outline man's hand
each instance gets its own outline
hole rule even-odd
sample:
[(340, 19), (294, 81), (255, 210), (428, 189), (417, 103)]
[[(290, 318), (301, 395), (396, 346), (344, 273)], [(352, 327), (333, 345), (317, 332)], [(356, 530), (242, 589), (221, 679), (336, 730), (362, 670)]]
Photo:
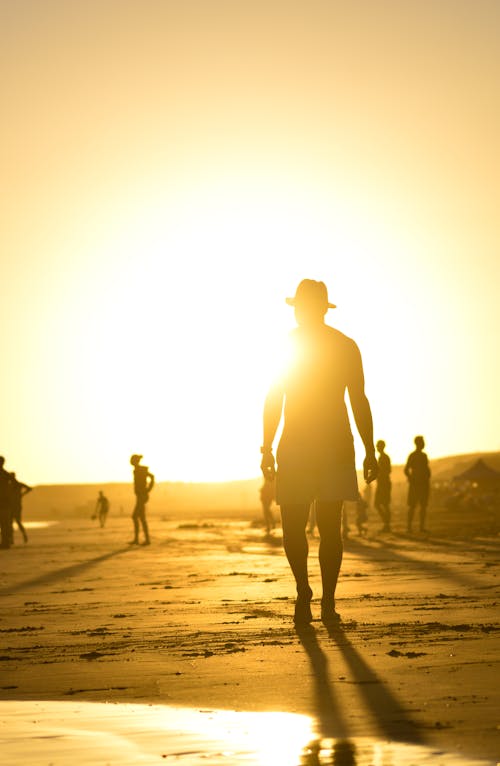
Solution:
[(372, 453), (367, 453), (363, 463), (363, 470), (364, 478), (367, 484), (369, 484), (374, 481), (377, 477), (378, 471), (378, 465), (376, 457), (374, 452)]
[(260, 467), (263, 474), (265, 480), (272, 481), (275, 477), (276, 472), (275, 465), (275, 459), (273, 454), (271, 450), (270, 450), (263, 453)]

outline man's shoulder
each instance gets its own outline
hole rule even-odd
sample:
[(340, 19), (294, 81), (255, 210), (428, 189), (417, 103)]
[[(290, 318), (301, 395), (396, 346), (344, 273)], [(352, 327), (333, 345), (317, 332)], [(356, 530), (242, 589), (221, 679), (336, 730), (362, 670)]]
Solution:
[(336, 344), (347, 351), (357, 351), (358, 347), (355, 341), (351, 338), (343, 333), (339, 330), (329, 325), (325, 325), (326, 336), (327, 336), (331, 342)]

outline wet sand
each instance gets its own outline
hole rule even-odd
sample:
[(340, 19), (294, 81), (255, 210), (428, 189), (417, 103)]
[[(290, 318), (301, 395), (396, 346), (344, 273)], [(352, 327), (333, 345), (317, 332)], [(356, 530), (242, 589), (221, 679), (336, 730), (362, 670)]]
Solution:
[[(495, 763), (500, 759), (498, 539), (479, 538), (468, 540), (377, 535), (375, 526), (366, 537), (347, 540), (338, 593), (342, 624), (330, 631), (319, 621), (319, 602), (313, 602), (314, 621), (310, 630), (297, 632), (292, 624), (293, 586), (278, 533), (270, 540), (246, 518), (203, 517), (186, 513), (183, 519), (161, 514), (151, 518), (152, 546), (128, 546), (132, 526), (128, 518), (110, 518), (104, 530), (88, 519), (74, 519), (28, 530), (30, 541), (0, 552), (0, 706), (2, 753), (13, 756), (4, 763), (56, 763), (57, 747), (68, 741), (59, 733), (53, 735), (51, 757), (27, 760), (21, 750), (37, 734), (34, 707), (48, 700), (66, 704), (49, 714), (68, 729), (78, 729), (73, 719), (92, 721), (104, 748), (108, 731), (110, 750), (105, 760), (92, 760), (87, 749), (73, 741), (74, 763), (113, 763), (111, 751), (117, 727), (99, 712), (91, 712), (82, 702), (127, 703), (119, 718), (140, 720), (140, 729), (164, 731), (157, 723), (160, 714), (169, 734), (146, 755), (135, 750), (131, 763), (164, 762), (186, 748), (190, 735), (196, 746), (183, 762), (196, 763), (197, 753), (220, 753), (236, 731), (249, 730), (243, 714), (284, 713), (299, 715), (282, 730), (295, 733), (298, 721), (307, 720), (302, 748), (313, 738), (330, 744), (357, 743), (357, 757), (299, 762), (364, 764), (370, 762), (367, 748), (400, 747), (397, 756), (387, 750), (379, 763), (422, 763), (438, 753), (459, 754), (464, 764), (479, 760)], [(259, 763), (250, 747), (241, 744), (222, 763)], [(320, 595), (316, 538), (311, 540), (311, 582), (317, 599)], [(206, 733), (203, 747), (193, 732), (200, 731), (199, 720), (209, 712), (214, 717), (210, 728), (214, 744)], [(174, 711), (181, 708), (195, 721), (184, 734)], [(152, 713), (133, 713), (128, 706), (133, 703)], [(223, 716), (237, 715), (230, 726)], [(255, 723), (256, 730), (274, 730)]]
[(48, 764), (52, 766), (67, 766), (70, 762), (90, 766), (124, 766), (136, 764), (180, 763), (188, 766), (276, 766), (332, 764), (336, 766), (463, 766), (487, 766), (488, 761), (466, 758), (421, 745), (379, 740), (366, 737), (350, 738), (319, 738), (312, 720), (305, 716), (287, 713), (245, 713), (224, 710), (196, 709), (122, 703), (62, 702), (0, 702), (1, 742), (2, 754), (8, 754), (8, 766), (23, 766), (27, 763)]

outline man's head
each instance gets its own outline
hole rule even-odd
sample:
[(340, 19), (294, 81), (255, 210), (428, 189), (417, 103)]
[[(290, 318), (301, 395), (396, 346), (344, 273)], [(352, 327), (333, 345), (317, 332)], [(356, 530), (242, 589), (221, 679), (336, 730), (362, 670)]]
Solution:
[(378, 442), (377, 440), (376, 446), (377, 450), (381, 453), (383, 453), (386, 445), (385, 446), (385, 442), (383, 440), (379, 440)]
[(286, 299), (287, 304), (294, 307), (296, 319), (299, 325), (322, 323), (325, 315), (329, 308), (335, 308), (336, 306), (328, 302), (328, 294), (326, 286), (323, 281), (317, 281), (308, 279), (304, 279), (299, 283), (294, 297)]
[(0, 468), (3, 468), (5, 462), (5, 458), (2, 456), (0, 456)]
[(421, 435), (415, 437), (414, 442), (415, 445), (418, 450), (422, 450), (424, 448), (425, 444), (423, 436), (419, 436)]
[(134, 454), (133, 454), (130, 459), (130, 464), (134, 466), (137, 466), (140, 462), (143, 456), (142, 455)]

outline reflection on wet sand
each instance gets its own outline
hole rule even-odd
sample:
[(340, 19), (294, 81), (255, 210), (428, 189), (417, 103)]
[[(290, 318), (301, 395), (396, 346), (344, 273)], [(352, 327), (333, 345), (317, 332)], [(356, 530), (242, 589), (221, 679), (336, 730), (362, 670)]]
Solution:
[(41, 529), (50, 527), (55, 525), (59, 523), (58, 521), (50, 520), (41, 520), (39, 521), (28, 521), (24, 522), (24, 526), (29, 529)]
[(129, 766), (136, 764), (180, 763), (192, 766), (229, 765), (240, 766), (428, 766), (488, 766), (488, 761), (473, 761), (418, 745), (359, 738), (320, 739), (315, 737), (316, 723), (303, 715), (271, 712), (243, 712), (181, 708), (153, 705), (43, 701), (0, 701), (0, 748), (4, 762), (12, 766), (47, 766), (86, 765)]

